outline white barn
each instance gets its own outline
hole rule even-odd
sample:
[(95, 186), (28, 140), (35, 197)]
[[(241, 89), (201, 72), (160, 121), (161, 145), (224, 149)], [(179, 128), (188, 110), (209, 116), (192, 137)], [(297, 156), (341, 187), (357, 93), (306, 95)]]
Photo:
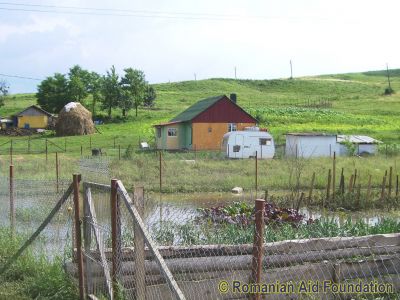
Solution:
[(332, 155), (336, 150), (337, 145), (336, 140), (336, 135), (331, 134), (317, 133), (286, 133), (286, 138), (285, 155), (291, 157), (301, 157), (305, 158), (314, 157), (328, 157)]

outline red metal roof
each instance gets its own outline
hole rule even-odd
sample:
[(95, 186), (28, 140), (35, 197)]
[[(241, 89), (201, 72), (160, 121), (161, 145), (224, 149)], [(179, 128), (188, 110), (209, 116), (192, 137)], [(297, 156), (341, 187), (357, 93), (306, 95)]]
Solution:
[(228, 97), (224, 96), (218, 101), (192, 119), (192, 123), (256, 123), (258, 121), (236, 104), (231, 101)]

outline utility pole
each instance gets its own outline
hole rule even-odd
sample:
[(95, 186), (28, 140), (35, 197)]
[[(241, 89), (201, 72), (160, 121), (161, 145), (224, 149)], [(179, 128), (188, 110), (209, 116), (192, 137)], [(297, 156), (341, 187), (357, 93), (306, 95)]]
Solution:
[(197, 80), (196, 76), (196, 73), (194, 73), (194, 78), (195, 82)]
[(387, 66), (387, 76), (388, 80), (389, 90), (391, 90), (390, 76), (389, 73), (388, 64), (386, 64)]
[(235, 79), (237, 79), (237, 76), (236, 67), (235, 65), (234, 70)]
[(290, 60), (290, 70), (291, 74), (290, 79), (293, 79), (293, 75), (292, 64), (292, 60)]

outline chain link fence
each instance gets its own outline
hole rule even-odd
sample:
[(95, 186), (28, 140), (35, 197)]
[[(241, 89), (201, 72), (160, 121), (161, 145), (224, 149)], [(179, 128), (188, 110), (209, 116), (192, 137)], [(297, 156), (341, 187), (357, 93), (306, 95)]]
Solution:
[[(148, 299), (219, 299), (246, 298), (251, 294), (261, 293), (267, 299), (349, 299), (357, 297), (375, 299), (379, 297), (397, 299), (400, 285), (400, 223), (398, 219), (378, 218), (372, 223), (362, 218), (357, 220), (321, 217), (297, 210), (295, 205), (274, 204), (270, 196), (264, 204), (262, 218), (264, 225), (255, 231), (256, 213), (254, 202), (256, 198), (266, 197), (264, 192), (248, 189), (247, 193), (220, 198), (205, 194), (188, 197), (176, 194), (179, 190), (166, 194), (157, 192), (157, 184), (163, 192), (171, 190), (182, 167), (186, 166), (184, 177), (190, 182), (189, 174), (201, 164), (213, 163), (214, 158), (197, 156), (194, 163), (188, 158), (194, 153), (182, 153), (179, 160), (164, 157), (161, 161), (161, 167), (169, 172), (168, 177), (159, 183), (157, 167), (147, 171), (145, 161), (141, 173), (132, 175), (132, 183), (151, 176), (154, 181), (152, 191), (143, 191), (139, 187), (127, 186), (128, 191), (135, 191), (130, 196), (125, 194), (125, 187), (118, 185), (115, 204), (109, 178), (118, 175), (113, 167), (114, 161), (103, 158), (82, 158), (79, 164), (84, 183), (82, 191), (83, 250), (86, 293), (100, 297), (130, 299), (140, 299), (143, 295)], [(10, 180), (2, 176), (0, 180), (0, 209), (2, 226), (10, 226), (10, 198), (14, 199), (15, 216), (14, 226), (16, 233), (30, 236), (40, 225), (69, 186), (70, 181), (58, 181), (58, 193), (55, 181), (13, 179), (14, 194), (10, 195)], [(35, 253), (45, 253), (48, 258), (62, 257), (67, 272), (73, 276), (78, 284), (78, 257), (73, 217), (75, 212), (71, 194), (61, 208), (30, 247)], [(208, 166), (213, 175), (219, 172), (224, 177), (224, 170), (215, 170)], [(158, 156), (155, 152), (151, 163), (158, 163)], [(208, 183), (216, 177), (209, 176)], [(222, 159), (216, 154), (215, 160)], [(133, 213), (132, 205), (137, 213)]]

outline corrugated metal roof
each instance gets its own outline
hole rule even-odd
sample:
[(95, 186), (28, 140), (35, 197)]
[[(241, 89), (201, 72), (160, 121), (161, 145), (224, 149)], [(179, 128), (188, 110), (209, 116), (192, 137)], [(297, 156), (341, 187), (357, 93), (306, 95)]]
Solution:
[(371, 144), (382, 143), (382, 142), (373, 138), (368, 136), (356, 135), (337, 135), (337, 141), (338, 143), (342, 143), (346, 141), (350, 141), (351, 143), (358, 144)]
[(303, 133), (288, 133), (285, 135), (301, 136), (335, 136), (337, 135), (324, 133), (314, 132), (305, 132)]
[(169, 125), (181, 123), (181, 121), (175, 121), (171, 122), (168, 122), (160, 123), (152, 126), (157, 127)]
[(33, 105), (31, 106), (30, 106), (18, 113), (16, 116), (20, 116), (24, 115), (24, 113), (28, 110), (32, 108), (35, 109), (40, 112), (50, 117), (52, 117), (52, 114), (51, 114), (38, 106), (34, 105)]
[(217, 96), (204, 99), (199, 101), (182, 112), (172, 119), (170, 122), (183, 122), (192, 120), (195, 117), (207, 109), (221, 99), (225, 97), (225, 95), (219, 95), (221, 96)]

